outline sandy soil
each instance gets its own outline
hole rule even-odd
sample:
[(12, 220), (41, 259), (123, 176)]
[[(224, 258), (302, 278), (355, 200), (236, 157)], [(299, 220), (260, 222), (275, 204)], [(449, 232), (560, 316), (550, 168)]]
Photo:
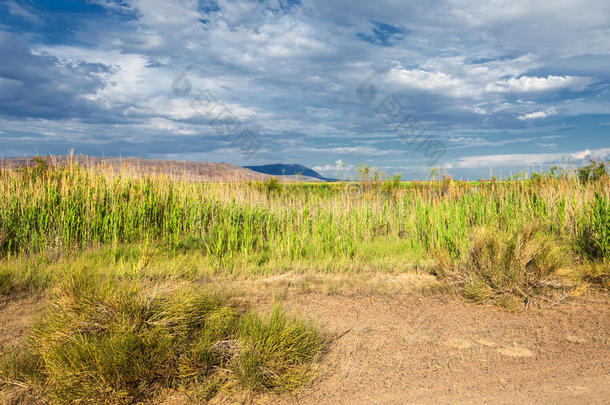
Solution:
[(335, 404), (472, 403), (507, 403), (601, 404), (610, 402), (610, 301), (607, 296), (594, 296), (547, 310), (534, 310), (516, 314), (493, 308), (449, 300), (411, 295), (390, 298), (311, 295), (286, 297), (285, 307), (292, 312), (318, 320), (327, 331), (339, 335), (349, 331), (330, 346), (323, 365), (324, 376), (310, 388), (295, 398), (285, 399), (286, 403), (313, 404)]
[[(4, 348), (13, 345), (17, 345), (25, 340), (35, 318), (44, 307), (44, 300), (42, 296), (38, 295), (33, 296), (13, 297), (10, 300), (5, 298), (0, 298), (0, 354)], [(30, 398), (18, 387), (10, 386), (0, 390), (0, 404), (5, 405), (33, 405), (37, 403), (36, 399)]]
[(0, 298), (0, 348), (10, 345), (16, 345), (26, 338), (34, 319), (44, 307), (44, 298), (40, 295), (14, 297), (10, 299)]

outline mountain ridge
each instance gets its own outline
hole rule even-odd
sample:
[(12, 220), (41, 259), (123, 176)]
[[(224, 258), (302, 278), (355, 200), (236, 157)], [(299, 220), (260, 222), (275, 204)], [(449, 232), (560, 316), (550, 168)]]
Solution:
[(323, 176), (314, 170), (300, 164), (296, 164), (274, 163), (276, 164), (271, 164), (251, 166), (242, 166), (245, 168), (260, 173), (276, 176), (288, 175), (291, 176), (299, 176), (317, 179), (324, 181), (336, 181), (335, 179), (327, 178)]

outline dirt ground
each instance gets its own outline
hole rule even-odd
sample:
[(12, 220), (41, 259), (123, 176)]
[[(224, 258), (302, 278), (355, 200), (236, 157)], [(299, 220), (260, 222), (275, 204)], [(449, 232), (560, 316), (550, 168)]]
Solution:
[(298, 397), (285, 400), (286, 403), (313, 404), (497, 403), (610, 404), (610, 302), (607, 295), (588, 296), (549, 310), (532, 310), (522, 313), (511, 313), (494, 308), (435, 297), (412, 295), (387, 298), (316, 295), (286, 297), (284, 305), (289, 311), (318, 320), (325, 330), (340, 336), (330, 347), (323, 364), (323, 377)]
[[(320, 367), (320, 377), (311, 387), (291, 397), (269, 397), (253, 399), (254, 403), (313, 404), (347, 404), (502, 403), (605, 404), (610, 402), (610, 299), (607, 294), (593, 293), (547, 310), (534, 309), (521, 313), (512, 313), (492, 307), (471, 304), (439, 295), (399, 294), (394, 296), (336, 295), (318, 292), (300, 293), (293, 292), (283, 297), (283, 306), (290, 313), (316, 321), (336, 339), (330, 344)], [(40, 298), (33, 297), (0, 304), (0, 335), (4, 343), (24, 338), (31, 318), (41, 307)], [(272, 306), (272, 301), (258, 302), (261, 307)], [(180, 397), (166, 403), (183, 403)], [(219, 397), (214, 402), (223, 402)]]
[(30, 329), (32, 323), (34, 319), (44, 307), (44, 298), (40, 295), (16, 297), (10, 299), (4, 298), (0, 298), (0, 348), (9, 345), (17, 344), (25, 339)]

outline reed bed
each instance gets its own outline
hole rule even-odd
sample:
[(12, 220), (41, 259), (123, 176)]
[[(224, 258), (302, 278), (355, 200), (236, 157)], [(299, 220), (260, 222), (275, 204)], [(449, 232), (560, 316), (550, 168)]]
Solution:
[(130, 175), (128, 167), (117, 171), (102, 167), (85, 168), (74, 162), (59, 166), (0, 172), (0, 248), (5, 255), (55, 250), (78, 249), (106, 244), (120, 244), (146, 240), (156, 240), (174, 249), (199, 249), (214, 262), (230, 267), (235, 263), (249, 263), (261, 265), (274, 260), (286, 261), (336, 259), (340, 262), (362, 259), (362, 248), (382, 238), (388, 246), (399, 245), (401, 254), (417, 259), (430, 257), (430, 253), (443, 248), (451, 257), (458, 258), (467, 253), (473, 231), (482, 227), (504, 232), (514, 232), (525, 224), (539, 224), (547, 227), (550, 234), (571, 245), (578, 237), (591, 232), (590, 217), (591, 208), (610, 199), (610, 183), (606, 177), (594, 182), (581, 182), (576, 175), (546, 176), (530, 180), (463, 182), (450, 180), (424, 183), (401, 183), (392, 188), (376, 183), (341, 182), (332, 184), (198, 183), (160, 175), (141, 177)]

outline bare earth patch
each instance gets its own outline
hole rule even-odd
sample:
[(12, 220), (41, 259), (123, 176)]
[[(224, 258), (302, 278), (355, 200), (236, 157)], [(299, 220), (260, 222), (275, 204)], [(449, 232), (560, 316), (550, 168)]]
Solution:
[[(32, 296), (7, 299), (0, 299), (0, 353), (4, 352), (5, 348), (12, 345), (17, 345), (23, 342), (26, 338), (33, 322), (44, 306), (44, 298), (39, 295)], [(37, 404), (36, 400), (24, 395), (24, 390), (17, 386), (10, 386), (0, 389), (0, 404)]]
[(0, 352), (8, 345), (18, 344), (24, 340), (28, 333), (33, 321), (39, 314), (44, 305), (44, 298), (40, 295), (34, 295), (8, 299), (0, 299)]
[[(298, 404), (376, 403), (381, 404), (414, 403), (572, 403), (603, 404), (610, 398), (610, 302), (607, 296), (590, 297), (549, 310), (534, 310), (522, 313), (511, 313), (494, 308), (454, 301), (446, 301), (439, 297), (423, 297), (415, 294), (392, 297), (329, 296), (320, 294), (292, 295), (286, 297), (284, 304), (287, 310), (318, 320), (328, 332), (338, 335), (350, 331), (331, 345), (324, 362), (324, 375), (308, 390), (298, 395)], [(289, 398), (285, 403), (295, 403), (296, 398)]]

